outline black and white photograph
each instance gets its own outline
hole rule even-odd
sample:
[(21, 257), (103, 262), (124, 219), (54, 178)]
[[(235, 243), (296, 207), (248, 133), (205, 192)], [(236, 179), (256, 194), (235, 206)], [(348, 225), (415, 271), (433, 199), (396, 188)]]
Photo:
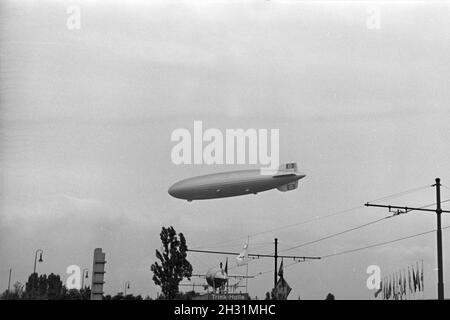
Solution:
[[(0, 300), (143, 300), (135, 304), (165, 305), (172, 319), (267, 315), (283, 320), (281, 300), (296, 300), (299, 306), (306, 300), (448, 300), (450, 291), (450, 1), (150, 0), (1, 0), (0, 13)], [(111, 305), (125, 302), (100, 302)]]

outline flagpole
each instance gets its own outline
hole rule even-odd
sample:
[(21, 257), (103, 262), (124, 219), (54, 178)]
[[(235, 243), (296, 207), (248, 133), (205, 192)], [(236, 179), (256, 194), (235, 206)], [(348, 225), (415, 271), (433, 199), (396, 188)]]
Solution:
[[(246, 271), (246, 294), (248, 294), (248, 272), (249, 264), (247, 260)], [(248, 251), (249, 239), (250, 238), (248, 235), (247, 244), (247, 249)]]

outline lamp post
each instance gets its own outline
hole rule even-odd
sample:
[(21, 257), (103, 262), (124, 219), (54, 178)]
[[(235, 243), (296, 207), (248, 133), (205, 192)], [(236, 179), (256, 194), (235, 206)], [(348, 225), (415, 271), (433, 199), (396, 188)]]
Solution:
[(10, 298), (9, 297), (10, 290), (11, 276), (12, 270), (10, 267), (9, 271), (9, 275), (8, 286), (7, 293), (7, 297), (6, 299)]
[(124, 298), (126, 295), (126, 290), (129, 289), (130, 289), (130, 281), (126, 281), (124, 287)]
[(37, 249), (35, 253), (34, 264), (34, 268), (33, 273), (36, 273), (36, 268), (37, 256), (39, 252), (40, 254), (39, 261), (40, 263), (43, 262), (42, 256), (43, 254), (43, 250), (41, 249)]
[(86, 268), (84, 268), (82, 272), (82, 278), (81, 289), (85, 289), (84, 282), (85, 277), (87, 280), (88, 278), (88, 269)]

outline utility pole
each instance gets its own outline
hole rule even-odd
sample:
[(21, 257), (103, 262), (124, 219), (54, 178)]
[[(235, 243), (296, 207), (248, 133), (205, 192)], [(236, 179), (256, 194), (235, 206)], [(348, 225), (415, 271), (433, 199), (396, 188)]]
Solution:
[(9, 271), (9, 275), (8, 286), (7, 295), (7, 299), (9, 299), (10, 288), (11, 278), (12, 269), (10, 267)]
[(274, 252), (274, 288), (276, 287), (277, 279), (278, 268), (277, 268), (278, 250), (278, 240), (276, 237), (274, 240), (275, 249)]
[(442, 211), (441, 207), (440, 186), (440, 178), (436, 178), (435, 182), (436, 192), (436, 199), (437, 207), (436, 205), (437, 225), (437, 252), (438, 258), (437, 256), (438, 264), (438, 300), (444, 300), (444, 291), (443, 272), (443, 268), (442, 245), (442, 241), (441, 218)]
[(444, 300), (444, 292), (443, 269), (443, 259), (442, 240), (441, 217), (441, 213), (450, 213), (450, 211), (441, 209), (440, 182), (440, 178), (436, 178), (435, 183), (431, 186), (436, 188), (436, 209), (431, 209), (411, 207), (404, 206), (406, 207), (388, 205), (372, 204), (366, 203), (365, 206), (370, 207), (379, 207), (388, 208), (390, 212), (394, 212), (394, 216), (395, 215), (403, 214), (414, 210), (418, 211), (422, 211), (435, 212), (437, 217), (437, 250), (438, 286), (438, 300)]

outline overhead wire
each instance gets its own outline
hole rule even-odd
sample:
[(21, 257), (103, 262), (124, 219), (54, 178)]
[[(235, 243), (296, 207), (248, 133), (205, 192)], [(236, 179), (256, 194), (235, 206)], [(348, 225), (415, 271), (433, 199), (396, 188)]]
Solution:
[[(211, 244), (213, 246), (217, 244), (223, 244), (233, 242), (238, 240), (242, 240), (258, 236), (264, 234), (288, 228), (306, 224), (313, 222), (322, 220), (330, 218), (336, 216), (348, 213), (364, 207), (364, 205), (357, 206), (347, 209), (334, 212), (328, 215), (316, 217), (298, 222), (285, 225), (265, 230), (251, 234), (247, 236), (243, 236), (223, 241)], [(423, 186), (410, 189), (397, 193), (392, 194), (379, 198), (375, 199), (369, 202), (378, 201), (401, 196), (419, 191), (430, 187), (430, 185), (425, 185), (427, 186)], [(204, 246), (197, 246), (192, 249), (198, 249)]]
[(302, 243), (283, 250), (279, 252), (284, 252), (288, 251), (302, 247), (312, 244), (316, 243), (347, 233), (366, 227), (390, 218), (391, 218), (391, 216), (387, 216), (380, 219), (374, 220), (364, 224), (354, 227), (335, 233), (329, 235), (318, 239)]
[[(353, 249), (347, 250), (342, 251), (322, 256), (319, 258), (324, 259), (336, 256), (352, 253), (376, 247), (382, 246), (393, 243), (409, 239), (436, 232), (436, 229), (432, 229), (434, 230), (431, 230), (403, 237), (394, 239), (387, 241), (361, 247)], [(297, 264), (301, 262), (306, 262), (304, 261), (297, 261), (290, 263), (283, 267), (287, 268)], [(275, 270), (271, 269), (266, 271), (256, 273), (255, 277), (256, 276), (262, 275), (273, 271)], [(450, 228), (450, 226), (440, 228), (443, 230), (446, 230)]]
[[(360, 229), (364, 228), (390, 218), (397, 216), (398, 215), (389, 215), (391, 216), (384, 217), (380, 219), (374, 220), (364, 224), (354, 227), (322, 237), (318, 239), (302, 243), (298, 245), (292, 245), (286, 249), (280, 250), (280, 252), (284, 252), (303, 247), (312, 244), (336, 237), (340, 235), (344, 234)], [(258, 248), (263, 244), (265, 248), (267, 244), (272, 246), (273, 242), (261, 242), (260, 243), (256, 243)], [(420, 209), (429, 207), (437, 203), (431, 203), (426, 205), (419, 207)], [(441, 203), (445, 203), (450, 201), (450, 198), (445, 200), (441, 201)], [(228, 270), (232, 270), (241, 266), (233, 266)], [(250, 259), (247, 263), (252, 262), (257, 259)], [(410, 210), (403, 213), (408, 213), (415, 210)]]
[[(393, 214), (395, 215), (390, 215), (383, 218), (372, 221), (358, 226), (347, 229), (342, 231), (325, 236), (318, 239), (302, 243), (280, 251), (281, 252), (289, 251), (290, 250), (295, 249), (326, 240), (344, 234), (363, 228), (377, 223), (390, 218), (400, 215), (400, 214)], [(419, 207), (420, 209), (424, 208), (429, 207), (436, 204), (437, 203), (434, 203), (430, 204)], [(405, 212), (400, 213), (405, 214), (416, 210), (412, 209)], [(449, 202), (450, 200), (450, 199), (446, 199), (448, 200), (441, 201), (441, 203)]]
[[(325, 255), (321, 257), (323, 259), (335, 256), (351, 253), (376, 247), (381, 246), (400, 241), (404, 240), (409, 239), (427, 234), (432, 233), (437, 231), (438, 230), (435, 229), (431, 230), (415, 234), (383, 242), (377, 243), (375, 244), (362, 247), (348, 250), (341, 251), (336, 253)], [(447, 227), (440, 228), (443, 230), (450, 228), (450, 226), (445, 226)]]
[(394, 194), (371, 200), (371, 201), (368, 202), (373, 202), (378, 201), (390, 199), (395, 197), (399, 197), (407, 194), (416, 192), (431, 187), (430, 185), (425, 185), (427, 186), (418, 187), (410, 189)]
[[(291, 250), (322, 241), (356, 230), (369, 226), (398, 215), (397, 213), (380, 219), (374, 220), (364, 224), (341, 231), (321, 238), (296, 245), (280, 251), (283, 252)], [(329, 254), (321, 257), (323, 259), (360, 251), (401, 241), (435, 232), (437, 230), (432, 230), (412, 235), (391, 240), (362, 247)], [(251, 237), (266, 233), (315, 221), (324, 219), (345, 213), (353, 211), (364, 206), (359, 206), (353, 208), (336, 212), (326, 216), (322, 216), (292, 224), (287, 225), (255, 233), (247, 237), (248, 240)], [(415, 188), (373, 200), (371, 202), (383, 200), (404, 195), (424, 189), (430, 186), (422, 186), (424, 187)], [(284, 266), (287, 268), (305, 261), (296, 261)], [(255, 276), (263, 275), (269, 272), (273, 272), (273, 269), (257, 273)], [(424, 208), (437, 204), (432, 202), (431, 204), (425, 205), (419, 208)], [(445, 203), (450, 201), (450, 198), (440, 202)], [(450, 226), (442, 227), (442, 230), (450, 228)], [(230, 267), (229, 270), (236, 268), (240, 266)], [(415, 210), (410, 210), (402, 213), (408, 213)], [(255, 258), (246, 262), (248, 263), (252, 262)], [(238, 239), (243, 239), (245, 237), (241, 237)], [(450, 189), (450, 188), (444, 186), (445, 188)], [(232, 240), (237, 240), (237, 238)]]

